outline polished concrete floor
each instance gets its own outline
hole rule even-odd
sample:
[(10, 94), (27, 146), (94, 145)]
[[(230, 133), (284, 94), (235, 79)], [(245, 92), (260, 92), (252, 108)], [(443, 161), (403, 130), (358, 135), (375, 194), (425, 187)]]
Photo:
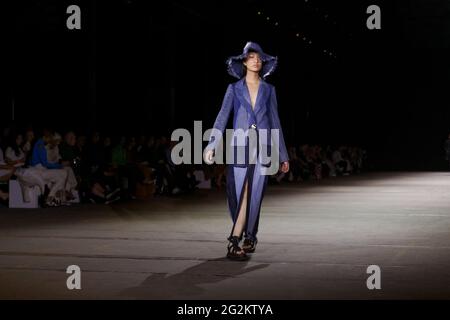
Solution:
[[(306, 183), (269, 186), (262, 207), (257, 250), (249, 261), (237, 262), (225, 260), (226, 241), (231, 225), (224, 191), (199, 191), (191, 195), (112, 205), (79, 205), (71, 207), (34, 210), (0, 209), (0, 298), (13, 299), (288, 299), (411, 299), (450, 298), (450, 172), (405, 172), (401, 173), (373, 173)], [(81, 290), (67, 290), (68, 265), (78, 265), (81, 270)], [(368, 290), (366, 282), (368, 265), (379, 265), (381, 289)]]

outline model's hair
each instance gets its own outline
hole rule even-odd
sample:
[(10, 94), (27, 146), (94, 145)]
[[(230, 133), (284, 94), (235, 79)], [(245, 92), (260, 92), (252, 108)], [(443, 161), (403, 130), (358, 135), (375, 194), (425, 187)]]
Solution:
[(255, 50), (251, 49), (250, 48), (247, 52), (247, 54), (245, 58), (245, 60), (247, 60), (250, 54), (253, 53), (258, 53), (258, 54), (260, 53)]

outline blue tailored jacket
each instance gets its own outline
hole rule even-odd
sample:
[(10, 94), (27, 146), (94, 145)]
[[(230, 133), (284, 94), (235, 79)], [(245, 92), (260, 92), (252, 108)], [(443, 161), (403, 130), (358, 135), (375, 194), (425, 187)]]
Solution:
[[(213, 128), (225, 138), (224, 132), (232, 109), (233, 111), (233, 129), (246, 133), (253, 129), (259, 139), (257, 145), (268, 151), (267, 154), (270, 157), (273, 150), (279, 151), (279, 162), (281, 163), (289, 160), (278, 113), (278, 108), (275, 87), (261, 79), (255, 103), (254, 110), (252, 107), (249, 91), (244, 77), (236, 82), (229, 84), (224, 97), (221, 108), (214, 123)], [(234, 157), (232, 165), (239, 167), (247, 167), (249, 163), (249, 138), (241, 139), (233, 137), (232, 141), (227, 141), (228, 145), (234, 147)], [(220, 141), (220, 137), (213, 134), (210, 137), (207, 149), (212, 149), (216, 150)], [(278, 139), (274, 136), (272, 139), (271, 129), (278, 129)], [(239, 154), (244, 154), (246, 159), (236, 159)], [(261, 164), (264, 166), (270, 166), (270, 162)], [(265, 133), (261, 134), (261, 129), (265, 129)]]

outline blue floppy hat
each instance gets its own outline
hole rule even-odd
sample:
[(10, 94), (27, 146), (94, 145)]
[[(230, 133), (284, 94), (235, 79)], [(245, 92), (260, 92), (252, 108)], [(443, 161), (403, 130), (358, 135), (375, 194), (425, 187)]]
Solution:
[(244, 75), (244, 67), (243, 62), (246, 58), (250, 50), (258, 53), (263, 63), (261, 73), (263, 78), (265, 78), (274, 72), (276, 68), (278, 61), (277, 57), (266, 54), (257, 43), (253, 42), (247, 42), (243, 50), (243, 53), (237, 56), (229, 57), (226, 61), (228, 68), (228, 73), (232, 76), (241, 79)]

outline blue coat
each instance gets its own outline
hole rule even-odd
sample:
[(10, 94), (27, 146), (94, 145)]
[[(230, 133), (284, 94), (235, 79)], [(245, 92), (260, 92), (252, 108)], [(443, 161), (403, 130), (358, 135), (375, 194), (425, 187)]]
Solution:
[(41, 137), (41, 139), (37, 140), (33, 148), (31, 160), (31, 166), (35, 166), (39, 164), (48, 169), (61, 169), (62, 165), (58, 163), (52, 163), (48, 162), (47, 157), (47, 152), (44, 141)]
[[(243, 78), (234, 83), (229, 84), (224, 97), (220, 111), (212, 128), (219, 130), (224, 137), (224, 131), (230, 115), (231, 110), (233, 110), (233, 130), (241, 129), (245, 131), (255, 124), (258, 131), (261, 129), (267, 129), (267, 140), (261, 142), (262, 146), (267, 148), (269, 157), (274, 146), (278, 150), (280, 163), (284, 162), (289, 160), (278, 113), (278, 107), (275, 87), (261, 79), (255, 103), (254, 110), (252, 107), (249, 91), (244, 78)], [(240, 164), (235, 161), (231, 164), (233, 166), (244, 167), (248, 167), (248, 141), (244, 144), (236, 142), (234, 148), (235, 160), (240, 148), (246, 148), (245, 155), (245, 162)], [(270, 137), (270, 129), (279, 129), (279, 143)], [(215, 149), (219, 141), (215, 136), (211, 136), (210, 141), (207, 148)]]
[[(255, 123), (258, 132), (262, 129), (279, 129), (279, 140), (278, 147), (276, 141), (268, 134), (264, 142), (260, 135), (260, 145), (266, 144), (269, 150), (274, 146), (274, 150), (278, 150), (280, 163), (289, 160), (285, 144), (278, 113), (277, 99), (274, 86), (261, 79), (255, 103), (254, 111), (252, 108), (249, 91), (244, 78), (228, 86), (221, 108), (213, 127), (223, 134), (232, 109), (233, 111), (233, 129), (241, 129), (245, 132)], [(233, 222), (232, 236), (243, 199), (244, 184), (248, 181), (248, 198), (246, 214), (246, 221), (244, 229), (245, 237), (256, 240), (257, 236), (261, 206), (268, 180), (268, 175), (262, 173), (261, 168), (271, 166), (270, 161), (267, 166), (260, 162), (249, 164), (247, 160), (243, 164), (235, 162), (227, 166), (227, 194), (229, 210)], [(220, 141), (212, 134), (207, 149), (215, 149)], [(234, 148), (235, 156), (241, 146), (246, 149), (246, 156), (248, 161), (248, 140), (241, 144), (237, 143)]]

